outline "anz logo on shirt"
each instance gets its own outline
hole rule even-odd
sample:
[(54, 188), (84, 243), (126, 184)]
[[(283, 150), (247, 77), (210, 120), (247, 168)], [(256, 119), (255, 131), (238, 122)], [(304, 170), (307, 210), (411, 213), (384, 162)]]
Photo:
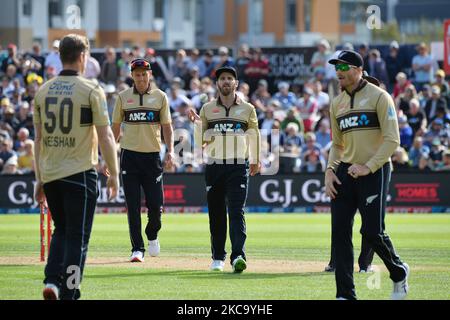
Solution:
[(208, 129), (212, 129), (215, 132), (224, 134), (229, 133), (238, 133), (245, 132), (247, 128), (246, 124), (240, 122), (234, 121), (230, 121), (228, 122), (213, 122), (209, 123), (208, 128)]
[(136, 110), (126, 110), (125, 113), (125, 122), (134, 123), (154, 123), (159, 122), (159, 111)]
[(359, 130), (376, 129), (380, 127), (378, 119), (376, 112), (366, 111), (362, 112), (352, 112), (344, 115), (337, 118), (337, 120), (339, 127), (342, 132), (346, 132), (352, 130)]

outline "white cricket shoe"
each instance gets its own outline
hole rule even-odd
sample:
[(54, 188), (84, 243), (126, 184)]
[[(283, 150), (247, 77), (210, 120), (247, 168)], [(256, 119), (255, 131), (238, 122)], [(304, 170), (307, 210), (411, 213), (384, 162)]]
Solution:
[(391, 296), (391, 300), (404, 300), (407, 295), (409, 290), (408, 281), (409, 274), (410, 270), (409, 265), (405, 263), (403, 263), (404, 266), (406, 270), (406, 274), (405, 278), (401, 281), (393, 283), (393, 291)]
[(343, 297), (338, 297), (335, 299), (340, 301), (343, 300), (341, 301), (347, 300), (349, 300)]
[(154, 240), (149, 241), (149, 246), (148, 251), (150, 256), (155, 257), (159, 255), (160, 251), (160, 245), (158, 239)]
[(142, 251), (134, 251), (131, 256), (130, 258), (130, 262), (144, 262), (144, 255)]
[(247, 265), (245, 259), (241, 256), (239, 256), (233, 260), (232, 264), (233, 272), (236, 273), (240, 273), (244, 271), (247, 267)]
[(213, 260), (211, 264), (210, 269), (212, 271), (223, 271), (224, 267), (224, 261), (220, 260)]
[(59, 298), (59, 290), (57, 286), (53, 284), (49, 283), (47, 284), (46, 284), (44, 289), (43, 292), (43, 296), (44, 300), (58, 300)]

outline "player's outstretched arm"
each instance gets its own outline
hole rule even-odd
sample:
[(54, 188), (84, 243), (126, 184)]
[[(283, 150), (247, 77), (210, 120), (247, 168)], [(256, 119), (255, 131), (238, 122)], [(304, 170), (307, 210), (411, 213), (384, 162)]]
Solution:
[(40, 160), (40, 150), (42, 137), (41, 126), (36, 124), (35, 125), (35, 139), (34, 150), (35, 171), (36, 183), (34, 193), (34, 197), (36, 202), (40, 203), (45, 201), (45, 197), (43, 189), (43, 184), (40, 177), (40, 168), (39, 164)]
[(104, 159), (107, 165), (108, 170), (110, 174), (107, 181), (107, 187), (109, 195), (109, 200), (110, 200), (116, 197), (118, 192), (119, 186), (118, 166), (116, 145), (114, 136), (112, 131), (109, 125), (104, 126), (96, 126), (97, 131), (98, 135), (100, 148)]

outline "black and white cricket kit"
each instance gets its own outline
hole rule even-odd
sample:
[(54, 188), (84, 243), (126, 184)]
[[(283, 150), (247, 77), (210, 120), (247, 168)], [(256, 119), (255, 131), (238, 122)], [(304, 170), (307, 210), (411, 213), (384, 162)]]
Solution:
[(46, 82), (40, 89), (35, 98), (34, 124), (42, 128), (42, 139), (40, 147), (40, 156), (39, 171), (48, 205), (54, 222), (54, 228), (48, 260), (45, 270), (45, 284), (55, 284), (60, 290), (60, 299), (76, 299), (80, 297), (79, 284), (82, 278), (97, 199), (97, 174), (93, 167), (98, 164), (98, 139), (94, 126), (109, 126), (109, 120), (105, 95), (99, 85), (78, 75), (75, 71), (63, 70), (59, 76)]
[(259, 162), (259, 148), (260, 134), (258, 128), (258, 122), (254, 106), (236, 97), (233, 105), (229, 108), (225, 107), (219, 98), (204, 105), (200, 111), (201, 127), (196, 126), (196, 141), (206, 142), (207, 165), (205, 170), (205, 174), (211, 241), (212, 259), (225, 261), (226, 255), (225, 247), (227, 232), (227, 211), (229, 220), (229, 232), (232, 248), (230, 258), (231, 263), (236, 257), (241, 256), (245, 259), (246, 224), (244, 214), (244, 208), (247, 196), (249, 169), (249, 164)]
[(120, 142), (121, 149), (120, 158), (120, 164), (121, 176), (125, 194), (132, 251), (146, 252), (141, 230), (141, 187), (144, 192), (145, 198), (145, 204), (148, 210), (148, 221), (145, 231), (148, 240), (155, 240), (161, 227), (161, 217), (163, 209), (163, 170), (160, 157), (161, 145), (161, 124), (171, 124), (170, 111), (166, 94), (158, 89), (149, 89), (143, 94), (141, 94), (133, 87), (120, 92), (114, 109), (112, 122), (122, 124), (123, 132)]
[[(354, 215), (358, 209), (362, 218), (362, 226), (360, 232), (369, 246), (380, 256), (390, 273), (391, 279), (395, 282), (403, 280), (406, 275), (406, 270), (395, 250), (389, 237), (385, 232), (385, 227), (384, 223), (387, 191), (391, 175), (391, 168), (390, 157), (400, 142), (397, 118), (393, 100), (387, 92), (372, 84), (362, 79), (354, 92), (350, 93), (344, 90), (341, 94), (334, 98), (330, 109), (330, 113), (333, 142), (329, 158), (328, 167), (334, 170), (342, 185), (334, 184), (338, 192), (335, 199), (331, 200), (332, 224), (332, 239), (334, 250), (337, 292), (336, 296), (348, 299), (357, 299), (353, 279), (353, 267), (354, 257), (352, 239), (352, 230)], [(369, 175), (355, 178), (349, 175), (347, 171), (352, 164), (367, 165), (371, 172)]]

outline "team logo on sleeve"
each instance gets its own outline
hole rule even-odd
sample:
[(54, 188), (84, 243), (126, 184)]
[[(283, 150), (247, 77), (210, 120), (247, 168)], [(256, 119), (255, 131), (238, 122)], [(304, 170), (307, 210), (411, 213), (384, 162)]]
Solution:
[(396, 117), (396, 112), (394, 107), (393, 106), (389, 106), (388, 109), (388, 120), (397, 120)]

